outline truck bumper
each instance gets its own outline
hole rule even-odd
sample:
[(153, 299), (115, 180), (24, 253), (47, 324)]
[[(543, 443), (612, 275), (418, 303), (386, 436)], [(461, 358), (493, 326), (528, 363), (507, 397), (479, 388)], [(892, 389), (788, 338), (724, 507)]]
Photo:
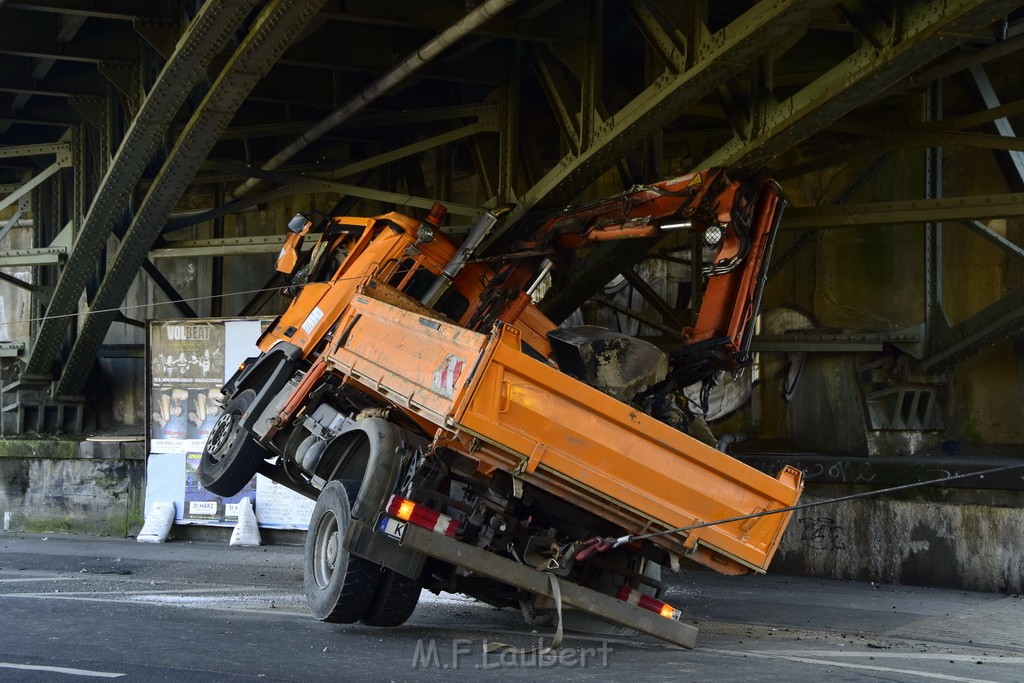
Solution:
[[(483, 576), (553, 599), (549, 575), (508, 559), (496, 556), (488, 551), (406, 523), (401, 542), (401, 547), (441, 560)], [(691, 649), (696, 645), (697, 629), (691, 625), (661, 616), (645, 609), (631, 605), (608, 595), (562, 580), (560, 584), (561, 596), (564, 605), (599, 617), (615, 624), (633, 629), (687, 649)]]

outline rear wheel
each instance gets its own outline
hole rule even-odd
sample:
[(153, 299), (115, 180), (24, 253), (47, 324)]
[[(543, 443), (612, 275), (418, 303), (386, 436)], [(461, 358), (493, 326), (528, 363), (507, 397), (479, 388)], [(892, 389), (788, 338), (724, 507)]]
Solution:
[(353, 480), (336, 480), (328, 483), (321, 492), (312, 515), (306, 537), (304, 559), (304, 587), (309, 608), (318, 620), (336, 623), (353, 623), (367, 616), (376, 594), (382, 575), (378, 567), (364, 559), (351, 555), (343, 546), (345, 535), (352, 521), (351, 506), (358, 494), (360, 482)]
[(229, 497), (239, 492), (255, 475), (260, 461), (268, 454), (241, 425), (242, 417), (256, 396), (252, 389), (240, 392), (229, 401), (212, 429), (204, 447), (198, 470), (199, 479), (204, 488), (217, 495)]
[(399, 626), (407, 621), (417, 606), (421, 591), (421, 581), (412, 579), (390, 569), (385, 569), (382, 575), (372, 602), (361, 622), (370, 626), (387, 627)]

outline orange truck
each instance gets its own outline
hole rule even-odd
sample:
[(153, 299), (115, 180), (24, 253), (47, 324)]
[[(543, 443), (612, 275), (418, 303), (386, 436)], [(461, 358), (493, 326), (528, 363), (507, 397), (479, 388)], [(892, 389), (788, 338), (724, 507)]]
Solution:
[[(218, 495), (234, 495), (258, 472), (316, 501), (306, 538), (304, 582), (309, 609), (321, 621), (399, 626), (413, 613), (422, 590), (459, 592), (499, 607), (517, 608), (533, 623), (604, 633), (636, 630), (690, 648), (697, 634), (663, 598), (662, 570), (690, 560), (727, 574), (766, 571), (802, 490), (801, 473), (787, 466), (775, 479), (743, 464), (693, 435), (707, 431), (681, 394), (683, 386), (711, 387), (716, 378), (749, 362), (749, 345), (773, 238), (785, 203), (779, 186), (764, 173), (737, 182), (721, 168), (711, 168), (507, 226), (500, 239), (491, 235), (503, 212), (486, 213), (460, 242), (442, 228), (445, 211), (439, 204), (421, 221), (395, 212), (370, 218), (329, 217), (310, 250), (300, 249), (313, 224), (301, 214), (292, 220), (278, 263), (293, 302), (259, 339), (260, 356), (248, 359), (223, 388), (225, 409), (205, 445), (199, 470), (203, 486)], [(685, 230), (706, 255), (700, 308), (691, 327), (680, 330), (679, 349), (667, 354), (645, 341), (592, 326), (558, 327), (533, 301), (539, 289), (557, 287), (557, 272), (582, 249), (609, 240), (656, 238)]]

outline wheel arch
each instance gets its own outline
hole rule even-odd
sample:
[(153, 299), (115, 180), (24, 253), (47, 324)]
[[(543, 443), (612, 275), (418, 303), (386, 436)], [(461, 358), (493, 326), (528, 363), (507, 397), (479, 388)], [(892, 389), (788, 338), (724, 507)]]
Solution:
[[(383, 418), (369, 417), (348, 422), (333, 441), (339, 445), (327, 449), (334, 452), (333, 457), (326, 457), (318, 464), (316, 474), (325, 479), (347, 478), (362, 479), (359, 493), (352, 507), (353, 517), (365, 522), (372, 522), (379, 511), (383, 509), (388, 497), (398, 485), (404, 470), (403, 466), (418, 448), (428, 445), (428, 440), (423, 436), (402, 428)], [(366, 438), (369, 447), (365, 465), (361, 473), (348, 466), (345, 461), (354, 452), (344, 444), (362, 436)]]
[(282, 367), (287, 364), (296, 362), (301, 356), (301, 349), (295, 345), (287, 342), (279, 342), (268, 351), (257, 356), (247, 358), (243, 364), (225, 384), (222, 391), (228, 395), (233, 395), (243, 386), (259, 386), (280, 372)]

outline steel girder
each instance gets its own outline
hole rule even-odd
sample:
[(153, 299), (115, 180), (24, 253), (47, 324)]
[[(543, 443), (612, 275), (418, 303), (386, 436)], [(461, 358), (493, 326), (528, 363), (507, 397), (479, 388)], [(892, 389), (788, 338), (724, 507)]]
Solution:
[(257, 0), (208, 0), (190, 24), (175, 53), (160, 73), (130, 126), (101, 183), (76, 239), (73, 251), (60, 277), (38, 332), (24, 372), (24, 376), (50, 378), (55, 360), (81, 296), (117, 219), (129, 204), (130, 195), (150, 158), (162, 142), (177, 111), (189, 93), (205, 75), (205, 66), (222, 47), (256, 4)]
[(58, 154), (57, 160), (25, 182), (19, 189), (0, 200), (0, 211), (1, 211), (12, 205), (20, 199), (26, 196), (48, 178), (62, 168), (70, 166), (72, 162), (69, 154), (62, 155)]
[[(219, 209), (211, 211), (176, 222), (173, 229), (198, 223), (213, 217), (234, 212), (241, 208), (247, 207), (280, 197), (311, 192), (330, 192), (404, 206), (430, 210), (436, 200), (403, 193), (382, 190), (307, 176), (301, 176), (273, 171), (269, 171), (218, 162), (208, 162), (207, 166), (213, 169), (220, 169), (261, 180), (279, 183), (285, 186), (262, 194), (264, 198), (261, 202), (253, 202), (246, 196), (225, 205)], [(475, 206), (452, 202), (445, 202), (449, 215), (477, 217), (486, 209)]]
[(979, 221), (975, 220), (964, 220), (963, 224), (988, 242), (1020, 259), (1024, 259), (1024, 248), (1023, 248), (1012, 242)]
[(964, 361), (1003, 340), (1024, 330), (1024, 288), (1019, 288), (981, 311), (953, 326), (935, 341), (931, 355), (915, 366), (919, 371), (927, 373), (941, 373), (952, 369)]
[[(513, 0), (483, 0), (454, 24), (424, 44), (400, 63), (384, 74), (297, 139), (277, 153), (262, 166), (262, 170), (274, 171), (314, 141), (347, 120), (399, 84), (434, 59), (452, 45), (517, 1)], [(232, 190), (228, 195), (231, 200), (242, 198), (260, 183), (259, 178), (254, 176)]]
[(927, 222), (967, 220), (982, 218), (1012, 217), (1024, 215), (1024, 194), (1020, 193), (985, 195), (856, 204), (787, 208), (781, 226), (782, 230), (806, 230), (879, 225), (920, 224)]
[(551, 205), (566, 202), (585, 188), (641, 141), (679, 116), (686, 108), (697, 104), (727, 79), (737, 74), (774, 43), (806, 23), (813, 12), (832, 3), (822, 0), (762, 1), (705, 41), (690, 40), (698, 45), (694, 54), (687, 55), (692, 67), (678, 74), (665, 72), (621, 110), (613, 115), (597, 130), (591, 145), (578, 154), (567, 156), (519, 199), (517, 207), (504, 222), (505, 231), (538, 205)]
[(823, 129), (845, 114), (889, 88), (932, 60), (970, 38), (974, 33), (990, 25), (1019, 4), (1019, 0), (947, 0), (940, 2), (918, 0), (894, 5), (897, 14), (889, 44), (878, 47), (867, 44), (792, 96), (768, 108), (763, 117), (764, 124), (750, 140), (735, 138), (706, 158), (702, 165), (759, 165), (786, 151), (798, 142)]
[[(951, 0), (941, 3), (918, 1), (897, 5), (898, 17), (889, 45), (869, 45), (859, 50), (791, 97), (780, 103), (764, 105), (747, 119), (760, 121), (745, 141), (738, 136), (708, 157), (701, 165), (756, 165), (781, 153), (802, 139), (814, 134), (857, 106), (865, 103), (944, 52), (951, 49), (1019, 4), (1013, 1)], [(603, 246), (592, 259), (576, 273), (572, 282), (543, 304), (544, 311), (555, 320), (562, 319), (585, 301), (596, 288), (643, 256), (652, 245), (641, 240)], [(505, 224), (510, 225), (543, 196), (565, 199), (551, 190), (551, 184), (561, 182), (567, 190), (578, 189), (597, 176), (584, 176), (581, 183), (565, 182), (586, 163), (587, 154), (582, 154), (567, 165), (565, 161), (527, 194), (520, 208)], [(1014, 206), (1003, 207), (1011, 215), (1020, 214), (1020, 205)], [(604, 158), (598, 166), (601, 171), (610, 166), (613, 159)], [(608, 145), (607, 150), (622, 151), (616, 145)], [(981, 214), (975, 213), (962, 218), (977, 218)], [(927, 220), (919, 215), (912, 222)], [(685, 78), (689, 71), (676, 78)]]
[[(832, 3), (830, 2), (761, 2), (709, 38), (703, 35), (706, 30), (702, 22), (695, 21), (688, 37), (687, 69), (678, 73), (671, 67), (621, 110), (610, 116), (598, 130), (590, 146), (577, 154), (567, 156), (519, 199), (517, 207), (503, 223), (502, 232), (510, 229), (536, 207), (567, 202), (635, 147), (640, 142), (675, 119), (686, 109), (698, 104), (724, 82), (740, 73), (750, 63), (794, 31), (802, 29), (813, 12)], [(653, 245), (653, 240), (628, 240), (599, 247), (589, 261), (576, 270), (570, 283), (541, 303), (545, 314), (557, 321), (564, 319), (617, 273), (639, 260)], [(502, 233), (496, 232), (491, 239), (492, 244)]]
[(110, 325), (117, 317), (117, 308), (123, 300), (174, 206), (247, 95), (261, 77), (265, 75), (323, 4), (323, 0), (273, 0), (261, 13), (190, 119), (142, 202), (98, 291), (90, 304), (90, 309), (73, 347), (56, 388), (56, 395), (76, 395), (80, 393)]
[[(983, 66), (979, 64), (971, 67), (970, 72), (974, 84), (987, 110), (1002, 106)], [(1013, 186), (1024, 182), (1024, 152), (1018, 147), (1013, 149), (1007, 148), (1009, 164), (1012, 168), (1016, 178), (1007, 178)], [(1021, 141), (1016, 136), (1013, 127), (1008, 118), (1000, 117), (991, 123), (998, 133), (1000, 138)]]

